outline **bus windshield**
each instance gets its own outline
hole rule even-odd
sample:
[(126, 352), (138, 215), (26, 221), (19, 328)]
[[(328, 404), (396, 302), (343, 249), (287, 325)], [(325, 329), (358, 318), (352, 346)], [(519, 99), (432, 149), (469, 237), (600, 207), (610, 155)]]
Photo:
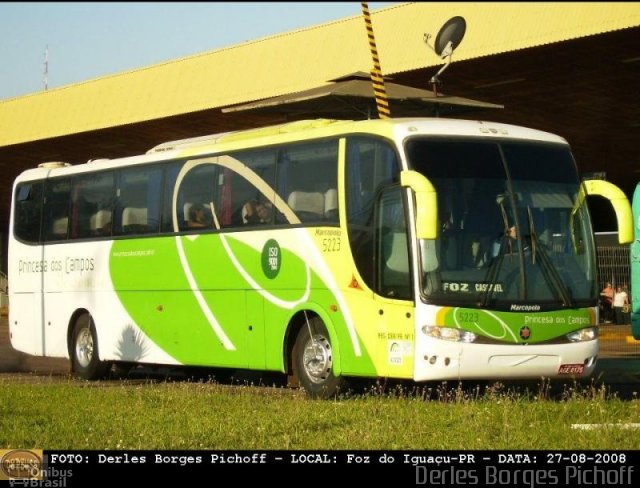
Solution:
[(592, 305), (596, 294), (594, 245), (587, 207), (579, 197), (580, 185), (575, 163), (567, 145), (529, 141), (482, 141), (458, 138), (414, 138), (407, 143), (407, 152), (410, 168), (424, 174), (434, 185), (438, 194), (439, 233), (436, 240), (421, 240), (421, 287), (425, 301), (436, 304), (518, 311), (534, 311)]

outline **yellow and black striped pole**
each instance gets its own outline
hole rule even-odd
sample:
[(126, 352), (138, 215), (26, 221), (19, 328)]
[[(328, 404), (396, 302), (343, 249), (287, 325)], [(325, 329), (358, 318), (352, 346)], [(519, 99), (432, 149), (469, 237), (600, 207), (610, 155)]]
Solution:
[(367, 2), (361, 2), (362, 9), (366, 26), (373, 63), (373, 68), (370, 72), (379, 118), (383, 119), (390, 118), (391, 115), (387, 96), (377, 51), (373, 28)]

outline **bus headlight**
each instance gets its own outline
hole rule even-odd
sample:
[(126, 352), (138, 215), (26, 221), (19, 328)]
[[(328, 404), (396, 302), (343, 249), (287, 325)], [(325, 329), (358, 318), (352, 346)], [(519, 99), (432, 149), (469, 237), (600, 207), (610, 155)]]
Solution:
[(429, 337), (455, 342), (473, 343), (477, 337), (475, 333), (455, 328), (444, 327), (427, 325), (422, 327), (422, 332)]
[(572, 342), (581, 342), (586, 341), (593, 340), (598, 337), (598, 332), (596, 327), (589, 327), (572, 332), (567, 334), (566, 337)]

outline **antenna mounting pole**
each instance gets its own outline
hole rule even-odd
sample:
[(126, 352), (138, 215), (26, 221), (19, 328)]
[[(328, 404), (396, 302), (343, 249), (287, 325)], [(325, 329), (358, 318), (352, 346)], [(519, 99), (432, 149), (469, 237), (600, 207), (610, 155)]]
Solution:
[(367, 2), (361, 2), (362, 10), (366, 26), (373, 63), (373, 68), (370, 73), (372, 83), (378, 112), (379, 118), (384, 119), (390, 118), (391, 115), (387, 96), (376, 46), (373, 28)]
[(431, 77), (429, 82), (433, 87), (434, 96), (437, 96), (437, 86), (440, 82), (439, 76), (448, 68), (451, 63), (452, 55), (464, 36), (466, 29), (466, 22), (463, 17), (457, 16), (448, 20), (439, 31), (437, 35), (433, 47), (429, 42), (432, 34), (424, 33), (424, 42), (430, 48), (441, 58), (446, 59), (445, 63), (435, 75)]
[(44, 90), (46, 91), (48, 88), (48, 43), (45, 48), (44, 59)]

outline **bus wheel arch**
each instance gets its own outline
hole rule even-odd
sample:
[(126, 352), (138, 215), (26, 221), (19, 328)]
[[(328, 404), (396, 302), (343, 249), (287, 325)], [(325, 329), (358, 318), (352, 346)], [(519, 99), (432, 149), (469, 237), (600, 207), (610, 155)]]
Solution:
[(339, 373), (339, 357), (334, 336), (329, 331), (326, 321), (317, 313), (309, 311), (301, 311), (294, 316), (287, 332), (286, 342), (287, 346), (286, 366), (287, 370), (304, 389), (311, 398), (330, 398), (338, 394), (344, 385), (345, 380)]
[(105, 377), (110, 367), (110, 363), (99, 360), (99, 351), (98, 338), (95, 323), (90, 313), (87, 310), (81, 309), (74, 313), (70, 322), (68, 332), (68, 347), (72, 373), (84, 379), (91, 380), (99, 379)]

